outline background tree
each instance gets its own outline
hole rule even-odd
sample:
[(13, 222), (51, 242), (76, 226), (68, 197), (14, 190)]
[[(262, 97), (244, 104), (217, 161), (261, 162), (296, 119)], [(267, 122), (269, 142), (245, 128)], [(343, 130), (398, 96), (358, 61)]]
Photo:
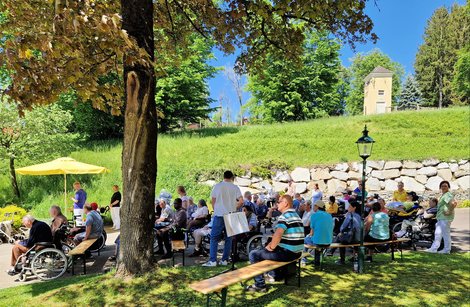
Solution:
[(239, 113), (237, 117), (240, 125), (241, 126), (243, 125), (244, 111), (243, 97), (243, 93), (245, 85), (243, 79), (244, 81), (244, 76), (236, 72), (233, 67), (228, 66), (224, 66), (224, 74), (231, 84), (236, 94), (240, 109)]
[(428, 21), (424, 33), (424, 42), (419, 48), (415, 60), (415, 64), (416, 78), (419, 84), (423, 96), (429, 104), (440, 108), (451, 104), (454, 102), (458, 103), (458, 100), (453, 98), (451, 80), (452, 82), (454, 71), (454, 66), (457, 61), (457, 52), (466, 46), (470, 40), (470, 16), (468, 8), (470, 4), (467, 3), (464, 7), (454, 3), (449, 13), (448, 8), (442, 7), (436, 10)]
[(404, 69), (398, 62), (394, 62), (390, 57), (377, 49), (375, 49), (370, 52), (365, 54), (359, 53), (355, 55), (349, 68), (351, 76), (351, 86), (352, 88), (350, 93), (346, 100), (348, 113), (353, 114), (362, 114), (363, 110), (364, 96), (364, 79), (372, 70), (378, 66), (381, 66), (393, 72), (392, 83), (392, 104), (397, 104), (398, 99), (401, 87), (401, 79), (404, 73)]
[(416, 109), (418, 105), (421, 105), (423, 101), (421, 95), (418, 84), (416, 80), (412, 75), (408, 75), (404, 82), (401, 92), (400, 99), (398, 105), (399, 109)]
[[(123, 276), (144, 273), (153, 268), (152, 244), (156, 171), (157, 117), (155, 98), (156, 78), (164, 75), (164, 69), (170, 61), (179, 57), (178, 50), (187, 51), (190, 37), (195, 31), (204, 37), (211, 37), (223, 52), (232, 53), (239, 47), (238, 71), (254, 70), (263, 67), (265, 54), (270, 53), (284, 54), (286, 58), (296, 58), (302, 51), (305, 30), (314, 29), (329, 32), (350, 43), (362, 42), (369, 38), (374, 41), (378, 38), (372, 32), (372, 21), (364, 12), (366, 0), (349, 0), (330, 2), (295, 2), (284, 0), (274, 2), (237, 0), (216, 2), (211, 0), (191, 1), (168, 0), (164, 1), (138, 0), (122, 0), (118, 3), (111, 1), (75, 1), (55, 0), (55, 9), (49, 1), (21, 2), (13, 0), (1, 0), (0, 12), (8, 12), (7, 22), (0, 25), (0, 37), (11, 36), (5, 43), (5, 52), (0, 53), (0, 63), (7, 63), (7, 68), (12, 71), (12, 85), (8, 90), (8, 95), (20, 104), (20, 109), (30, 108), (34, 104), (47, 104), (57, 100), (59, 95), (72, 87), (85, 102), (90, 98), (95, 107), (107, 103), (115, 113), (119, 112), (122, 102), (121, 96), (124, 88), (125, 106), (125, 118), (122, 164), (123, 184), (123, 199), (121, 227), (121, 244), (117, 274)], [(119, 84), (99, 84), (99, 79), (105, 73), (123, 74), (123, 82)], [(155, 62), (155, 53), (159, 61)]]
[(157, 110), (160, 114), (159, 121), (159, 127), (161, 132), (166, 132), (178, 127), (183, 127), (188, 123), (198, 123), (208, 118), (210, 113), (216, 109), (209, 107), (214, 100), (209, 97), (209, 88), (207, 82), (208, 79), (213, 77), (218, 69), (208, 64), (208, 61), (214, 57), (211, 51), (213, 44), (206, 39), (201, 38), (194, 35), (192, 44), (187, 47), (192, 52), (187, 56), (184, 57), (182, 52), (177, 65), (171, 65), (165, 69), (167, 75), (158, 79), (156, 91), (156, 100)]
[(17, 105), (3, 102), (0, 105), (0, 158), (5, 159), (9, 161), (9, 170), (11, 183), (13, 191), (16, 197), (20, 199), (20, 190), (17, 181), (15, 170), (17, 161), (21, 161), (22, 166), (28, 163), (41, 162), (51, 158), (57, 158), (64, 155), (68, 155), (75, 147), (79, 139), (77, 134), (72, 134), (68, 132), (69, 126), (72, 120), (72, 116), (69, 112), (62, 110), (58, 105), (53, 105), (46, 107), (37, 107), (31, 110), (25, 112), (24, 117), (20, 117), (18, 113)]
[(327, 34), (310, 33), (303, 48), (303, 53), (298, 62), (286, 60), (282, 57), (274, 55), (268, 55), (264, 70), (249, 75), (248, 88), (253, 95), (248, 104), (250, 112), (255, 118), (259, 117), (265, 122), (278, 122), (294, 120), (303, 120), (337, 114), (341, 107), (339, 90), (341, 65), (339, 58), (340, 45), (336, 40), (329, 38)]
[(461, 50), (458, 54), (458, 58), (454, 67), (454, 75), (452, 83), (453, 89), (455, 94), (462, 104), (470, 104), (470, 46)]

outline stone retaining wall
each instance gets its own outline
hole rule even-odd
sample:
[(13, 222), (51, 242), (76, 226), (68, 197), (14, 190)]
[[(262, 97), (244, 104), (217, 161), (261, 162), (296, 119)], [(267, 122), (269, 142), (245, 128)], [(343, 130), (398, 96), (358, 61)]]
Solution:
[[(397, 189), (397, 182), (403, 181), (407, 191), (414, 191), (419, 194), (436, 195), (439, 191), (439, 183), (443, 180), (449, 181), (458, 199), (470, 199), (470, 162), (466, 160), (444, 162), (436, 159), (430, 159), (422, 161), (367, 161), (366, 172), (366, 191), (383, 195), (388, 195)], [(324, 166), (317, 166), (310, 168), (297, 167), (290, 172), (286, 170), (277, 170), (271, 178), (253, 177), (249, 171), (243, 176), (235, 178), (235, 183), (244, 191), (248, 190), (254, 193), (262, 192), (273, 188), (276, 192), (283, 191), (291, 178), (295, 183), (296, 191), (308, 197), (316, 182), (324, 194), (334, 194), (342, 191), (347, 188), (352, 190), (356, 188), (358, 180), (361, 180), (362, 172), (362, 162), (355, 162)], [(215, 180), (208, 180), (205, 184), (211, 185), (215, 184)]]

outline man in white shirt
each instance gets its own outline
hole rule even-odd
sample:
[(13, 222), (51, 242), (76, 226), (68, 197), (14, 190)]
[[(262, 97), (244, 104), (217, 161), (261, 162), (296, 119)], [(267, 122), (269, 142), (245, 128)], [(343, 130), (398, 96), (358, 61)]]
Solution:
[(304, 213), (302, 216), (302, 222), (304, 227), (305, 233), (306, 236), (309, 232), (310, 234), (310, 224), (311, 216), (313, 213), (313, 211), (311, 207), (311, 201), (309, 200), (303, 204), (304, 208)]
[[(224, 180), (214, 186), (211, 195), (211, 202), (214, 210), (213, 217), (213, 222), (211, 231), (210, 248), (210, 257), (208, 262), (202, 265), (209, 267), (217, 266), (217, 252), (218, 242), (221, 240), (222, 234), (225, 229), (225, 225), (223, 216), (236, 211), (243, 206), (243, 197), (239, 188), (233, 182), (234, 176), (231, 171), (224, 171)], [(232, 238), (226, 236), (223, 254), (220, 264), (223, 265), (227, 265), (232, 243)]]

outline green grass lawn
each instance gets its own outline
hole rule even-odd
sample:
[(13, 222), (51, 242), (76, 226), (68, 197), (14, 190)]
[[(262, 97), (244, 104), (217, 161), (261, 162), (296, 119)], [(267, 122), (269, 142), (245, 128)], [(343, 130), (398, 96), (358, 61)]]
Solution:
[[(412, 159), (419, 160), (434, 157), (443, 160), (469, 158), (470, 138), (470, 107), (462, 107), (439, 110), (398, 112), (374, 116), (336, 117), (307, 121), (260, 126), (230, 127), (207, 129), (197, 131), (176, 133), (160, 136), (158, 140), (158, 165), (157, 192), (164, 188), (175, 194), (176, 186), (181, 184), (187, 186), (188, 194), (197, 198), (208, 198), (210, 191), (209, 187), (197, 184), (197, 180), (210, 173), (218, 173), (225, 168), (238, 169), (242, 166), (259, 166), (271, 162), (292, 168), (296, 166), (308, 166), (319, 164), (358, 160), (355, 142), (360, 135), (365, 123), (367, 124), (371, 135), (376, 141), (371, 159)], [(83, 181), (88, 194), (88, 200), (103, 204), (107, 204), (112, 193), (111, 188), (112, 184), (121, 184), (121, 140), (85, 144), (81, 150), (74, 152), (71, 156), (81, 161), (107, 167), (112, 172), (105, 175), (69, 176), (69, 187), (74, 180)], [(33, 213), (39, 216), (46, 216), (49, 206), (53, 203), (63, 203), (63, 178), (59, 176), (37, 177), (20, 176), (20, 183), (24, 196), (22, 203), (34, 208)], [(11, 196), (6, 167), (0, 173), (0, 205), (8, 200)]]
[[(470, 302), (470, 253), (445, 255), (427, 254), (420, 252), (404, 253), (404, 261), (390, 262), (389, 255), (379, 255), (374, 258), (375, 262), (371, 264), (366, 264), (366, 274), (360, 275), (352, 272), (351, 266), (338, 266), (333, 263), (334, 259), (330, 258), (326, 259), (323, 271), (318, 271), (310, 266), (302, 269), (302, 284), (300, 288), (296, 288), (294, 280), (290, 286), (279, 283), (271, 285), (267, 293), (248, 294), (244, 292), (239, 284), (230, 287), (228, 293), (228, 306), (352, 306), (468, 306)], [(115, 278), (112, 274), (65, 278), (50, 282), (43, 282), (0, 290), (0, 306), (169, 306), (204, 306), (206, 297), (196, 293), (189, 288), (188, 283), (210, 277), (224, 268), (185, 267), (181, 268), (162, 267), (144, 276), (125, 281)]]

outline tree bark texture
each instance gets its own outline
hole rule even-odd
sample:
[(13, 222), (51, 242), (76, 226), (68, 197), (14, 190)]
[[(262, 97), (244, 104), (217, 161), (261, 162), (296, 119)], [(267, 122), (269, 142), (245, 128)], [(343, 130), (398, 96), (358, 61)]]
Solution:
[[(157, 167), (156, 153), (157, 139), (157, 121), (155, 99), (155, 91), (156, 81), (153, 67), (136, 64), (124, 64), (124, 75), (126, 102), (123, 151), (122, 156), (123, 200), (121, 208), (121, 234), (120, 249), (117, 276), (130, 276), (147, 272), (153, 267), (153, 235), (155, 190)], [(137, 42), (140, 48), (144, 48), (154, 60), (153, 11), (152, 0), (121, 0), (121, 8), (123, 27)]]
[(17, 180), (15, 169), (15, 162), (13, 157), (10, 157), (9, 160), (10, 164), (9, 162), (10, 177), (13, 190), (13, 191), (15, 195), (19, 200), (20, 196), (20, 192)]

